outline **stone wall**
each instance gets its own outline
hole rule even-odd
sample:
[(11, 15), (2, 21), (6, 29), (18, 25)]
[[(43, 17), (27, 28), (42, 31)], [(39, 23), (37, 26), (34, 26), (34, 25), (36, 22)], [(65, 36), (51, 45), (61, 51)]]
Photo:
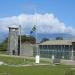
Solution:
[(29, 57), (33, 56), (33, 45), (31, 44), (27, 44), (23, 43), (21, 46), (20, 56), (21, 54), (21, 56), (25, 56)]
[(8, 45), (8, 51), (9, 55), (18, 55), (18, 28), (9, 28), (9, 32)]

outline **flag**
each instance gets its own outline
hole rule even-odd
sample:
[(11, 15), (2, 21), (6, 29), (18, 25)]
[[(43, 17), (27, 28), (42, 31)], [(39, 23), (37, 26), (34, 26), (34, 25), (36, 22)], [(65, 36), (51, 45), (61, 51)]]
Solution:
[(36, 31), (36, 27), (35, 24), (30, 33), (32, 33)]

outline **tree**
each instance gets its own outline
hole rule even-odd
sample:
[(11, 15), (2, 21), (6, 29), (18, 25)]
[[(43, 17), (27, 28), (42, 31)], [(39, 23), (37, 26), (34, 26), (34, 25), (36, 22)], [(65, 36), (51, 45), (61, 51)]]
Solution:
[(8, 38), (7, 38), (1, 43), (0, 44), (0, 51), (6, 51), (7, 50), (8, 42)]
[(56, 40), (63, 40), (63, 37), (56, 37)]
[[(34, 44), (36, 41), (35, 37), (31, 36), (22, 35), (21, 38), (21, 42), (24, 43), (30, 43)], [(20, 39), (17, 40), (20, 41)], [(19, 36), (19, 38), (20, 38), (20, 37)]]
[(49, 41), (49, 39), (47, 38), (43, 38), (41, 41), (41, 43), (47, 41)]

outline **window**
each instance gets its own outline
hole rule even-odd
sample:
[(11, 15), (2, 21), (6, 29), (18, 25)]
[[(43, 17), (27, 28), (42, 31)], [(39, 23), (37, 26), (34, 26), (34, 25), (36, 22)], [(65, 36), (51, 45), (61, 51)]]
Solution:
[(46, 49), (47, 49), (47, 45), (43, 45), (43, 48)]
[(39, 45), (39, 48), (42, 49), (42, 45)]

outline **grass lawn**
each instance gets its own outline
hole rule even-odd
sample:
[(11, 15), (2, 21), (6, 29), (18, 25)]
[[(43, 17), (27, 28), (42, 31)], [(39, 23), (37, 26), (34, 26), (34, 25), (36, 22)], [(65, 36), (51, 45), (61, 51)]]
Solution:
[[(9, 66), (1, 65), (0, 68), (0, 75), (75, 75), (75, 70), (72, 70), (71, 67), (75, 67), (75, 66), (61, 65), (54, 65), (56, 66), (50, 65), (45, 65), (41, 66), (37, 65), (30, 66), (18, 67)], [(25, 62), (24, 63), (24, 58), (22, 58), (10, 57), (0, 56), (0, 61), (2, 61), (9, 64), (33, 64), (34, 63), (34, 59), (31, 59), (25, 58)], [(40, 62), (43, 63), (48, 63), (50, 62), (42, 61)]]
[(34, 61), (34, 59), (21, 58), (15, 57), (10, 57), (0, 56), (0, 61), (3, 61), (4, 63), (17, 65), (20, 64), (24, 64), (33, 63)]
[[(5, 56), (0, 56), (0, 61), (4, 61), (2, 62), (9, 64), (10, 65), (14, 64), (12, 65), (25, 64), (34, 64), (35, 63), (35, 59), (33, 58), (29, 58), (21, 57), (17, 57)], [(46, 64), (50, 64), (50, 62), (49, 61), (41, 60), (40, 63)]]
[(66, 66), (62, 65), (64, 66), (60, 65), (56, 65), (58, 66), (36, 66), (22, 67), (12, 67), (4, 66), (0, 66), (0, 73), (8, 73), (6, 74), (1, 74), (0, 75), (7, 75), (8, 74), (9, 75), (75, 75), (75, 72), (72, 72), (71, 74), (70, 70), (71, 72), (70, 67)]

